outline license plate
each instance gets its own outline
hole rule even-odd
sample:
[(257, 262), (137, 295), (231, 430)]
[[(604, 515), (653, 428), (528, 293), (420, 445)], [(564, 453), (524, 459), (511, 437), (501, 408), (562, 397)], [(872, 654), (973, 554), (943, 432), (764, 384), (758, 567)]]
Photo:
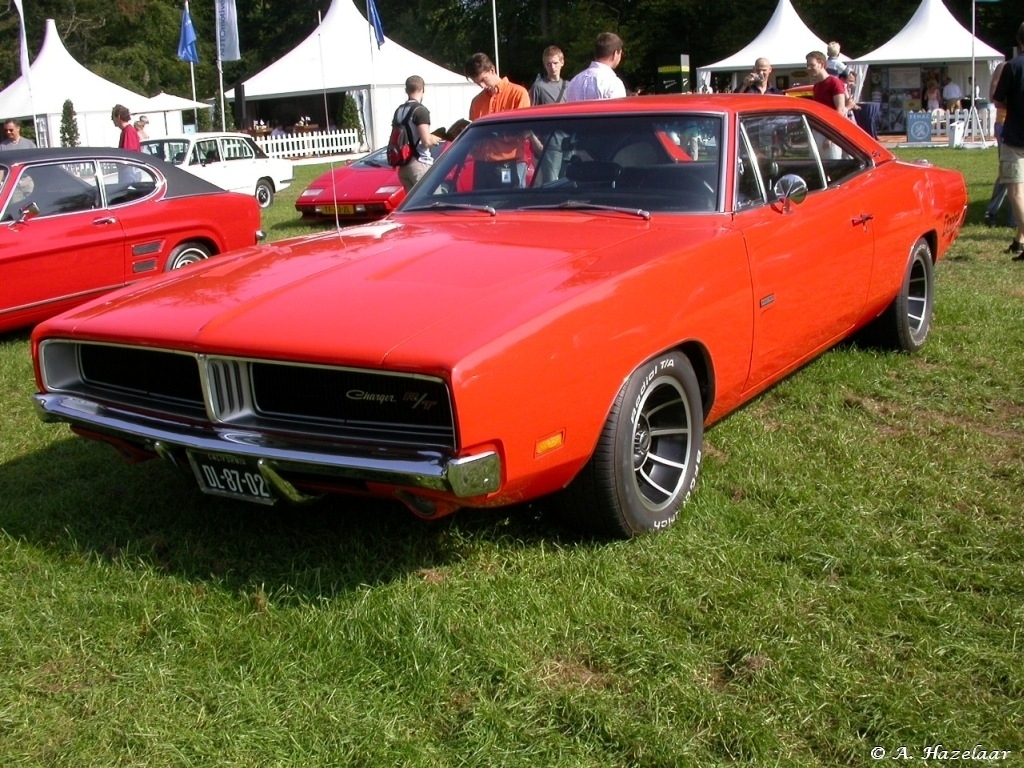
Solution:
[(335, 206), (326, 206), (323, 208), (323, 212), (328, 214), (351, 215), (356, 211), (353, 205), (337, 205)]
[(277, 501), (268, 484), (260, 472), (254, 460), (227, 454), (210, 453), (190, 451), (188, 456), (201, 490), (206, 493), (264, 504), (273, 504)]

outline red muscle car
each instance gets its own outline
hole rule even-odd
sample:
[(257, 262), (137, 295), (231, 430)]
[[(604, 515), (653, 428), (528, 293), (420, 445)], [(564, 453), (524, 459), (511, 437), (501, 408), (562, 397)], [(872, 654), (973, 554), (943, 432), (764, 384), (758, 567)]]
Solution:
[(965, 217), (966, 187), (960, 174), (923, 163), (903, 163), (848, 120), (808, 100), (743, 95), (647, 97), (516, 110), (476, 120), (440, 157), (395, 213), (379, 222), (250, 250), (106, 298), (40, 325), (33, 336), (40, 413), (135, 459), (158, 456), (189, 470), (206, 493), (267, 504), (331, 493), (359, 493), (394, 498), (425, 518), (464, 508), (507, 505), (566, 489), (561, 506), (586, 529), (623, 537), (670, 526), (696, 485), (705, 428), (849, 335), (863, 331), (885, 346), (912, 352), (924, 345), (932, 321), (935, 261), (948, 251)]
[(0, 154), (0, 332), (32, 324), (99, 295), (147, 277), (203, 260), (210, 256), (256, 243), (261, 238), (259, 209), (253, 200), (223, 190), (143, 154), (94, 147), (27, 150)]

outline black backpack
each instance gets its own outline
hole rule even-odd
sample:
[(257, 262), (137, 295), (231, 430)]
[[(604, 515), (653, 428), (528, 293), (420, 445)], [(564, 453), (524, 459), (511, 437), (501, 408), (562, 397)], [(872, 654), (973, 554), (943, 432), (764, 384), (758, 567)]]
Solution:
[(392, 129), (386, 153), (388, 163), (392, 166), (402, 166), (410, 162), (415, 156), (415, 150), (409, 120), (419, 103), (412, 101), (406, 103), (395, 112), (392, 123)]

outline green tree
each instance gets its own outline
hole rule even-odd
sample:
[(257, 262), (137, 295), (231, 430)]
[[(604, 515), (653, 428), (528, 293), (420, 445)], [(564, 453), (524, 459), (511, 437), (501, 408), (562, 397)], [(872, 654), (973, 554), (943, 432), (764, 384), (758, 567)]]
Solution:
[(344, 93), (342, 96), (337, 124), (340, 129), (349, 129), (357, 131), (359, 144), (365, 144), (365, 138), (363, 126), (359, 115), (358, 106), (355, 99), (352, 94)]
[(75, 147), (80, 145), (80, 139), (76, 116), (72, 101), (69, 99), (63, 103), (60, 131), (60, 141), (62, 147)]
[[(779, 0), (748, 0), (742, 4), (700, 0), (491, 0), (376, 0), (388, 38), (448, 69), (460, 72), (465, 59), (476, 50), (494, 54), (492, 9), (498, 12), (498, 60), (501, 72), (527, 85), (540, 69), (540, 52), (549, 44), (559, 45), (567, 55), (565, 73), (570, 76), (589, 63), (594, 37), (603, 30), (616, 31), (627, 44), (621, 74), (629, 85), (645, 85), (654, 79), (657, 66), (687, 53), (694, 69), (728, 56), (752, 41), (770, 19)], [(35, 0), (24, 3), (30, 58), (39, 54), (47, 18), (52, 18), (64, 44), (79, 63), (107, 79), (149, 97), (161, 91), (191, 96), (190, 67), (176, 58), (183, 1), (179, 0)], [(225, 88), (229, 88), (277, 60), (315, 30), (320, 16), (328, 11), (332, 0), (237, 0), (242, 60), (222, 63)], [(906, 24), (921, 0), (894, 0), (880, 13), (865, 13), (853, 5), (838, 5), (832, 0), (791, 0), (800, 17), (820, 37), (841, 42), (845, 53), (856, 58), (887, 41)], [(1019, 2), (974, 3), (970, 0), (943, 0), (956, 19), (968, 30), (974, 12), (978, 37), (1010, 55), (1020, 18)], [(189, 5), (198, 39), (200, 62), (195, 68), (198, 99), (217, 97), (219, 85), (215, 43), (214, 2), (200, 0)], [(0, 47), (0, 87), (19, 77), (19, 16), (8, 3), (0, 3), (0, 35), (8, 44)], [(360, 13), (366, 13), (366, 0), (333, 0), (353, 3)], [(303, 73), (300, 77), (315, 78), (318, 73)]]

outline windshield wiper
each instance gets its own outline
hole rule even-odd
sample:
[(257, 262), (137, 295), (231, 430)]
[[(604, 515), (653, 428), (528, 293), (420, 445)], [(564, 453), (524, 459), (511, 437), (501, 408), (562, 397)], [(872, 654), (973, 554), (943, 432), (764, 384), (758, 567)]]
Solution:
[(644, 209), (638, 209), (592, 203), (583, 201), (569, 200), (554, 204), (523, 206), (516, 209), (521, 211), (530, 210), (597, 210), (621, 213), (638, 216), (648, 221), (651, 217), (651, 213)]
[(404, 208), (402, 212), (408, 212), (430, 210), (467, 210), (487, 213), (491, 216), (496, 216), (496, 209), (491, 206), (483, 205), (476, 205), (459, 203), (443, 202), (433, 202), (427, 205), (423, 205)]

